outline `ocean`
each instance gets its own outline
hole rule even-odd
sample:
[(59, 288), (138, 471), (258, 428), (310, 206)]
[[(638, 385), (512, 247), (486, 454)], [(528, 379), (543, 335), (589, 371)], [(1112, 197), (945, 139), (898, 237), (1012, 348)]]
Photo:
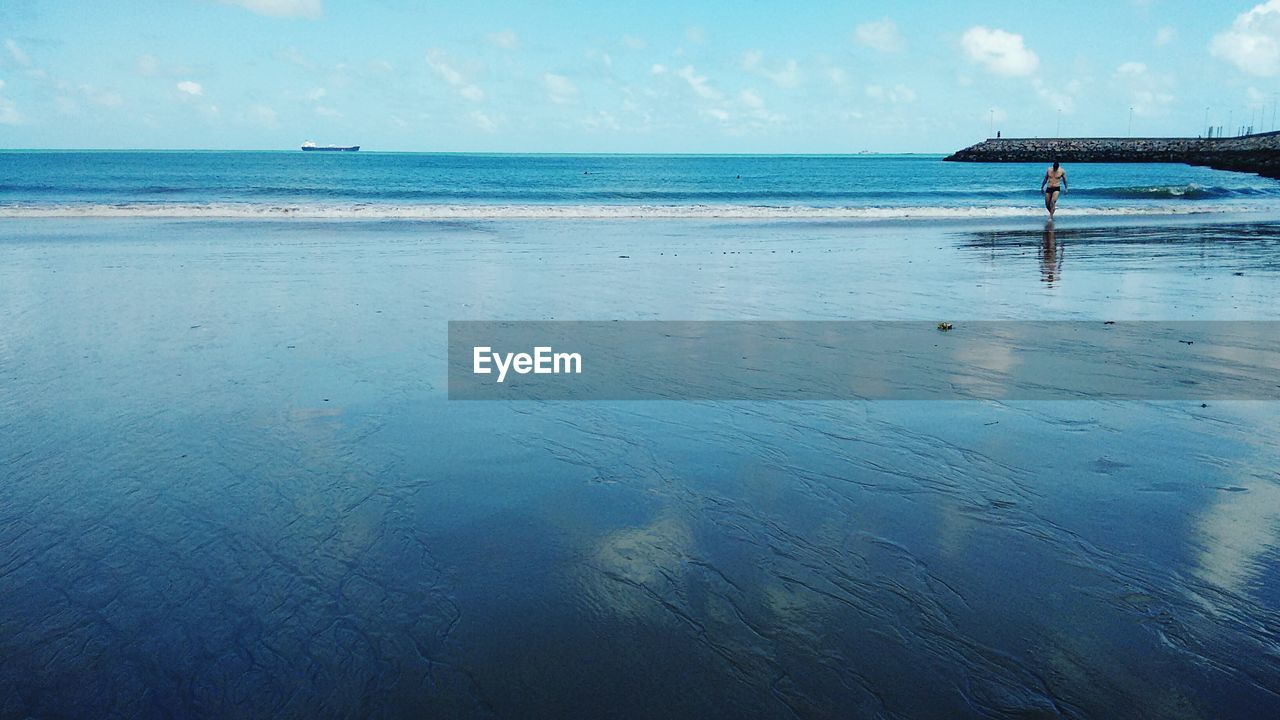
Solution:
[[(0, 153), (0, 217), (87, 216), (373, 218), (467, 219), (472, 218), (808, 218), (853, 219), (1034, 217), (1043, 213), (1039, 184), (1045, 168), (1039, 165), (942, 163), (940, 156), (685, 156), (495, 155), (394, 153), (208, 152), (7, 152)], [(1102, 164), (1067, 167), (1070, 191), (1062, 200), (1062, 215), (1108, 216), (1268, 211), (1280, 204), (1280, 185), (1268, 179), (1179, 165)]]
[[(1243, 400), (865, 401), (461, 401), (448, 399), (447, 323), (457, 320), (839, 320), (924, 322), (930, 337), (962, 337), (968, 321), (1273, 321), (1280, 290), (1280, 182), (1181, 166), (1072, 165), (1058, 221), (1045, 224), (1037, 166), (950, 165), (935, 157), (682, 157), (248, 153), (0, 152), (0, 717), (19, 717), (1252, 718), (1280, 716), (1280, 422), (1275, 403)], [(1262, 337), (1244, 358), (1180, 335), (1163, 351), (1244, 371), (1280, 346)]]

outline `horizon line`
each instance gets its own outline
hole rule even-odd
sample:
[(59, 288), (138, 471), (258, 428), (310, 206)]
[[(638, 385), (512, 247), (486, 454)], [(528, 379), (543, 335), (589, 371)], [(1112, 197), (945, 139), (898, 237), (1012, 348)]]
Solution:
[[(327, 153), (323, 155), (384, 154), (484, 155), (568, 155), (591, 156), (760, 156), (803, 156), (836, 157), (878, 155), (947, 155), (948, 151), (859, 151), (837, 152), (709, 152), (665, 151), (525, 151), (473, 150), (366, 150), (362, 148), (358, 153)], [(242, 152), (303, 153), (300, 148), (157, 148), (134, 147), (37, 147), (33, 148), (0, 148), (0, 152)]]

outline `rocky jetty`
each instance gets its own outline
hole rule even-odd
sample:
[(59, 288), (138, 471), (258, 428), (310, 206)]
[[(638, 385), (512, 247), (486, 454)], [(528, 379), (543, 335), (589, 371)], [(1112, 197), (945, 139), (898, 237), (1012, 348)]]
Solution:
[(1111, 163), (1181, 163), (1231, 171), (1248, 172), (1280, 179), (1280, 131), (1235, 137), (1219, 138), (1013, 138), (989, 139), (959, 151), (944, 159), (948, 161), (975, 162), (1051, 162), (1055, 160), (1065, 163), (1106, 162)]

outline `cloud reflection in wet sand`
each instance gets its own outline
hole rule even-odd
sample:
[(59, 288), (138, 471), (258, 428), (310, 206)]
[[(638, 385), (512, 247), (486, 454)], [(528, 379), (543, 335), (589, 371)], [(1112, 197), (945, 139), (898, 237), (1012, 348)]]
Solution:
[[(1042, 403), (574, 403), (462, 405), (442, 399), (444, 321), (458, 317), (582, 316), (609, 318), (1038, 318), (1053, 312), (1104, 320), (1129, 286), (1141, 312), (1272, 319), (1279, 229), (1057, 229), (1071, 253), (1066, 280), (1041, 282), (1038, 227), (986, 242), (961, 228), (894, 230), (833, 224), (721, 225), (546, 222), (353, 226), (231, 224), (43, 226), (12, 242), (0, 278), (0, 566), (3, 714), (108, 716), (571, 715), (583, 708), (640, 715), (964, 717), (1268, 717), (1280, 704), (1280, 630), (1272, 559), (1277, 545), (1273, 403)], [(1230, 294), (1202, 276), (1232, 277)]]

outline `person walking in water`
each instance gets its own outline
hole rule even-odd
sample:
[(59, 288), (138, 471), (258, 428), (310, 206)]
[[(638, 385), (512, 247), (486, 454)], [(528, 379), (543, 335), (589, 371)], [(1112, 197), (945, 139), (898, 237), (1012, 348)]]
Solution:
[(1041, 190), (1045, 197), (1045, 206), (1049, 213), (1051, 220), (1055, 213), (1059, 193), (1067, 191), (1067, 182), (1066, 173), (1060, 167), (1059, 163), (1054, 161), (1051, 168), (1047, 170), (1041, 184)]

